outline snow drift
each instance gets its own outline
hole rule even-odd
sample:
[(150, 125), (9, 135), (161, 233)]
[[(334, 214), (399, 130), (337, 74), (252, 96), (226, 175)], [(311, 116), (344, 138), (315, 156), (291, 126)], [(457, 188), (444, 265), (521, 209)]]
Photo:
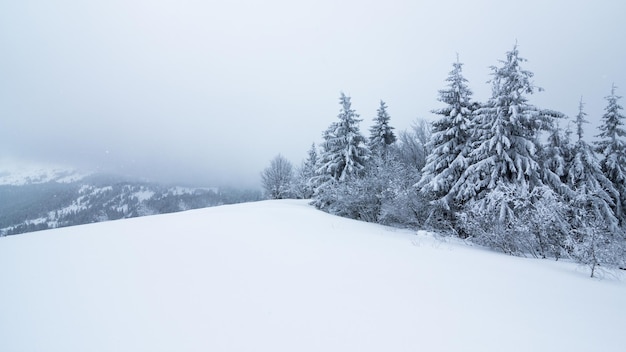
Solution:
[(570, 263), (512, 257), (417, 233), (349, 220), (319, 212), (302, 201), (265, 201), (80, 226), (0, 238), (0, 351), (503, 351), (623, 351), (626, 343), (622, 329), (626, 324), (626, 285), (618, 273), (606, 272), (602, 279), (590, 279), (585, 269)]

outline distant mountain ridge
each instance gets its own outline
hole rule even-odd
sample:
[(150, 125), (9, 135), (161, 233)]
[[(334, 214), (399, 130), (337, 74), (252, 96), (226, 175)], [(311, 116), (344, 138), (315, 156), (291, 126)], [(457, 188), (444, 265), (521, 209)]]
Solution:
[(24, 164), (10, 167), (6, 166), (0, 166), (0, 185), (11, 185), (16, 186), (32, 184), (38, 184), (51, 182), (62, 183), (70, 183), (79, 181), (93, 173), (82, 172), (75, 169), (55, 166), (40, 166)]
[(155, 183), (133, 180), (114, 175), (81, 172), (72, 169), (27, 167), (0, 170), (0, 236), (12, 235), (41, 230), (119, 219), (174, 212), (206, 207), (261, 200), (261, 191), (211, 188), (201, 188), (174, 186), (166, 186)]

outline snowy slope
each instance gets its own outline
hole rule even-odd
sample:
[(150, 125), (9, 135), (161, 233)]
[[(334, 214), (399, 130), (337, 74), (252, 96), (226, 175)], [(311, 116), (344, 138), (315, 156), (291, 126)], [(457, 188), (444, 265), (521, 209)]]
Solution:
[(315, 210), (302, 201), (267, 201), (86, 225), (0, 238), (0, 351), (497, 351), (625, 351), (626, 338), (622, 331), (626, 323), (626, 283), (619, 273), (606, 273), (603, 279), (589, 279), (586, 270), (570, 263), (510, 257), (448, 241), (442, 242), (425, 233), (413, 233), (331, 216)]

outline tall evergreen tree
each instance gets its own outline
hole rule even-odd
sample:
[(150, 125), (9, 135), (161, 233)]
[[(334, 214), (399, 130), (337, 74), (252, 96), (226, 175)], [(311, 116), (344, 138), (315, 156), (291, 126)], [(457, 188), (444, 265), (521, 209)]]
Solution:
[(449, 193), (458, 201), (480, 198), (499, 185), (509, 185), (528, 186), (529, 190), (538, 185), (542, 185), (537, 157), (538, 143), (537, 139), (539, 130), (546, 127), (548, 120), (540, 110), (529, 104), (526, 95), (531, 94), (540, 89), (534, 85), (531, 80), (533, 73), (521, 68), (521, 64), (527, 61), (519, 56), (516, 44), (512, 51), (506, 52), (506, 60), (501, 61), (502, 67), (492, 66), (492, 96), (485, 106), (476, 111), (474, 129), (475, 148), (470, 155), (471, 163)]
[(317, 170), (322, 174), (324, 174), (337, 181), (343, 181), (350, 177), (359, 175), (363, 170), (370, 154), (369, 150), (366, 145), (366, 141), (359, 129), (359, 115), (351, 107), (351, 98), (347, 96), (342, 92), (340, 98), (341, 109), (338, 117), (339, 121), (332, 123), (323, 135), (324, 140), (320, 163), (321, 167)]
[(604, 174), (590, 145), (583, 140), (583, 124), (587, 122), (585, 118), (584, 106), (581, 100), (576, 121), (578, 139), (573, 148), (573, 157), (568, 166), (567, 173), (568, 184), (575, 193), (570, 208), (572, 212), (570, 222), (574, 230), (570, 245), (573, 249), (574, 256), (581, 262), (590, 266), (592, 276), (597, 265), (602, 263), (609, 264), (617, 264), (621, 260), (622, 254), (619, 248), (623, 243), (623, 239), (619, 235), (618, 221), (612, 209), (617, 192), (612, 183)]
[(344, 195), (355, 196), (350, 181), (358, 180), (365, 172), (366, 163), (371, 155), (367, 147), (365, 137), (360, 133), (358, 125), (360, 121), (359, 116), (351, 107), (350, 97), (341, 92), (340, 101), (341, 109), (338, 117), (339, 121), (332, 123), (323, 134), (324, 140), (319, 158), (319, 165), (314, 180), (315, 188), (313, 198), (313, 204), (318, 208), (332, 213), (355, 217), (354, 215), (346, 214), (345, 210)]
[[(468, 87), (467, 82), (462, 73), (462, 63), (460, 63), (457, 54), (457, 60), (453, 65), (453, 69), (446, 80), (449, 88), (439, 91), (439, 100), (447, 105), (442, 108), (432, 112), (442, 116), (432, 124), (432, 134), (429, 147), (431, 151), (427, 158), (425, 166), (422, 171), (422, 177), (417, 187), (432, 200), (438, 200), (445, 196), (459, 179), (468, 165), (468, 159), (471, 149), (469, 144), (471, 135), (470, 127), (472, 122), (473, 106), (470, 100), (472, 92)], [(444, 197), (442, 206), (448, 209), (450, 205)]]
[(583, 124), (589, 123), (584, 116), (588, 116), (584, 111), (584, 104), (581, 98), (579, 106), (579, 112), (576, 118), (576, 127), (577, 141), (574, 146), (572, 152), (572, 159), (569, 164), (567, 172), (567, 177), (568, 185), (577, 193), (584, 193), (585, 195), (594, 199), (589, 205), (593, 208), (593, 212), (598, 218), (603, 219), (612, 230), (617, 230), (617, 220), (612, 209), (613, 205), (618, 193), (610, 179), (605, 176), (594, 152), (592, 147), (584, 141), (583, 137), (584, 133)]
[(380, 106), (377, 111), (377, 115), (374, 120), (374, 124), (370, 129), (369, 148), (372, 154), (382, 158), (386, 158), (388, 151), (388, 147), (394, 143), (397, 139), (393, 131), (393, 127), (389, 125), (390, 117), (387, 111), (387, 107), (385, 102), (381, 100), (380, 102)]
[(605, 109), (606, 113), (602, 117), (602, 123), (599, 127), (601, 133), (597, 136), (601, 140), (594, 142), (596, 151), (601, 154), (602, 158), (600, 165), (607, 178), (613, 183), (619, 193), (619, 197), (615, 199), (615, 205), (614, 209), (617, 217), (624, 224), (626, 221), (626, 214), (623, 209), (626, 205), (626, 144), (624, 140), (626, 136), (626, 131), (624, 128), (624, 122), (626, 118), (621, 112), (622, 108), (617, 101), (622, 97), (615, 94), (616, 86), (613, 84), (610, 95), (604, 98), (609, 102)]

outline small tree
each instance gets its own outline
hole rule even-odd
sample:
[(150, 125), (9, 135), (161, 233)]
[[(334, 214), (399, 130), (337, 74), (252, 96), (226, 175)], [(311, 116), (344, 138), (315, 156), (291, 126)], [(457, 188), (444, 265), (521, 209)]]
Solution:
[(297, 198), (308, 199), (312, 197), (314, 193), (314, 188), (313, 178), (315, 177), (318, 161), (317, 149), (315, 143), (313, 143), (307, 157), (296, 171), (294, 183), (294, 193)]
[(262, 181), (262, 185), (268, 198), (273, 199), (283, 199), (291, 196), (291, 190), (293, 179), (293, 168), (291, 163), (280, 154), (273, 159), (268, 167), (261, 173)]
[[(385, 168), (378, 176), (382, 183), (382, 190), (380, 196), (379, 222), (388, 225), (403, 227), (413, 227), (411, 228), (423, 227), (425, 219), (428, 213), (428, 203), (424, 198), (415, 185), (419, 180), (420, 174), (419, 170), (412, 161), (416, 160), (412, 158), (406, 158), (402, 159), (398, 156), (402, 153), (403, 148), (400, 146), (394, 146), (392, 156), (386, 164)], [(412, 162), (405, 163), (408, 159)], [(402, 135), (407, 136), (404, 132)]]
[(540, 154), (542, 179), (544, 183), (552, 188), (559, 195), (565, 197), (573, 197), (571, 190), (567, 185), (566, 176), (567, 160), (571, 159), (572, 148), (568, 131), (563, 132), (556, 123), (549, 132), (547, 143), (542, 147)]
[(418, 175), (424, 167), (426, 163), (427, 158), (430, 153), (429, 143), (432, 135), (430, 123), (422, 119), (417, 119), (412, 125), (410, 130), (400, 132), (397, 146), (394, 151), (397, 160), (408, 168), (414, 169)]
[(573, 258), (581, 264), (588, 266), (590, 270), (590, 276), (594, 277), (597, 267), (601, 265), (611, 268), (620, 267), (624, 264), (624, 257), (623, 239), (620, 241), (616, 241), (617, 234), (608, 229), (604, 220), (596, 214), (589, 204), (591, 200), (589, 196), (585, 194), (579, 194), (579, 198), (573, 200), (574, 208), (573, 216), (573, 221), (577, 224), (565, 242)]
[(388, 147), (396, 141), (396, 137), (392, 130), (395, 129), (389, 125), (390, 117), (387, 111), (387, 107), (384, 101), (381, 100), (379, 109), (377, 111), (377, 116), (374, 120), (374, 124), (370, 129), (369, 147), (372, 154), (383, 159), (387, 158), (388, 151)]

